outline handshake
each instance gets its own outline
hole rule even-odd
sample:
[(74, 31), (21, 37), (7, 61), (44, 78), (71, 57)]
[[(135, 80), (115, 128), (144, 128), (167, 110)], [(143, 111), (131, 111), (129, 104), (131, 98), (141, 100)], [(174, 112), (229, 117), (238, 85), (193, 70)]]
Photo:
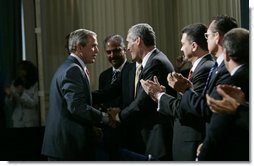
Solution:
[(119, 124), (120, 123), (119, 114), (120, 110), (121, 112), (120, 108), (116, 107), (111, 107), (107, 109), (107, 113), (104, 113), (103, 116), (103, 120), (104, 118), (103, 122), (109, 126), (113, 128), (116, 128)]

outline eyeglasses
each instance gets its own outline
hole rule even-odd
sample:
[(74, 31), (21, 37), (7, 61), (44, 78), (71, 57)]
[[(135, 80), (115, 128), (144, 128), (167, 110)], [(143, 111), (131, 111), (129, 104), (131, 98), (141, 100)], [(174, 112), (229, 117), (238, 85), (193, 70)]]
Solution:
[(208, 39), (208, 36), (216, 33), (204, 33), (205, 38)]
[(106, 53), (109, 54), (113, 53), (114, 54), (120, 53), (122, 50), (122, 48), (115, 48), (117, 49), (110, 50), (106, 50)]

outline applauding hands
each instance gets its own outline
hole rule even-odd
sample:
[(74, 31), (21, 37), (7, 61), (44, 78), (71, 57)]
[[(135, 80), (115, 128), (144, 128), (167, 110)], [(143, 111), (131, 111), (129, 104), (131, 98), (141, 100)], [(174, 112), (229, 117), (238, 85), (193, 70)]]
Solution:
[(229, 85), (218, 85), (217, 88), (217, 92), (224, 98), (221, 100), (217, 100), (213, 98), (208, 95), (206, 95), (206, 97), (208, 105), (212, 112), (217, 113), (235, 113), (237, 109), (240, 104), (245, 104), (245, 96), (242, 90), (238, 87), (233, 86)]

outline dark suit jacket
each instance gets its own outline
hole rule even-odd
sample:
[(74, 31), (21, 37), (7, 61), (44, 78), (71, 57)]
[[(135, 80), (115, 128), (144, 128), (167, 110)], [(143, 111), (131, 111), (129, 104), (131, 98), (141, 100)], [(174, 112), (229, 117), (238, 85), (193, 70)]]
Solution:
[[(196, 150), (198, 145), (203, 141), (205, 133), (205, 121), (201, 118), (194, 116), (190, 113), (188, 117), (183, 118), (179, 117), (176, 110), (179, 109), (179, 105), (181, 100), (181, 94), (176, 98), (166, 94), (163, 94), (160, 100), (160, 108), (159, 112), (164, 114), (173, 116), (175, 121), (174, 120), (173, 147), (173, 160), (178, 161), (194, 161), (196, 157)], [(211, 67), (213, 66), (214, 62), (213, 56), (209, 54), (204, 56), (198, 64), (194, 72), (193, 72), (190, 80), (193, 84), (193, 88), (198, 94), (202, 94), (203, 89), (205, 86), (206, 80), (208, 76)]]
[[(134, 119), (138, 121), (137, 127), (141, 129), (142, 136), (146, 146), (146, 155), (150, 154), (154, 157), (158, 159), (162, 159), (171, 160), (172, 133), (172, 129), (173, 125), (172, 117), (168, 117), (157, 112), (157, 104), (146, 94), (141, 86), (138, 88), (136, 97), (132, 100), (134, 92), (134, 86), (130, 86), (123, 78), (122, 79), (124, 71), (122, 71), (121, 76), (121, 81), (116, 82), (104, 92), (99, 92), (93, 93), (93, 97), (96, 102), (96, 99), (102, 99), (106, 100), (115, 96), (123, 94), (125, 102), (124, 100), (123, 103), (126, 107), (120, 112), (119, 116), (122, 124), (128, 123)], [(173, 66), (166, 56), (161, 52), (157, 48), (151, 55), (141, 73), (141, 79), (147, 80), (148, 79), (152, 79), (155, 74), (158, 78), (160, 83), (166, 87), (168, 93), (175, 96), (176, 92), (168, 86), (167, 81), (167, 74), (174, 71)], [(133, 79), (134, 82), (134, 77), (133, 73), (129, 72), (128, 77)], [(122, 81), (125, 82), (122, 85)], [(120, 88), (123, 91), (119, 91)]]
[[(143, 154), (145, 153), (145, 146), (141, 136), (139, 123), (139, 116), (138, 118), (135, 114), (129, 119), (128, 123), (121, 123), (121, 127), (120, 125), (122, 131), (121, 135), (122, 143), (123, 148), (124, 148)], [(129, 64), (122, 70), (121, 81), (121, 88), (122, 104), (121, 109), (123, 109), (127, 107), (132, 103), (135, 98), (134, 93), (135, 78), (136, 68), (136, 62), (132, 62), (134, 63)]]
[[(239, 124), (239, 119), (244, 117), (239, 117), (239, 113), (234, 115), (226, 114), (218, 114), (214, 113), (211, 118), (211, 121), (208, 126), (206, 138), (205, 138), (201, 152), (199, 156), (199, 160), (213, 160), (217, 161), (221, 160), (226, 161), (249, 161), (249, 132), (248, 127), (241, 127), (244, 125)], [(249, 94), (249, 69), (248, 65), (243, 65), (232, 75), (231, 80), (223, 83), (232, 84), (237, 86), (241, 88), (247, 97)], [(248, 121), (248, 116), (244, 116), (245, 120), (243, 121)], [(239, 110), (240, 111), (245, 111), (245, 115), (249, 111), (245, 110)]]
[[(182, 96), (182, 98), (179, 105), (180, 105), (179, 109), (176, 110), (178, 116), (180, 120), (182, 119), (186, 119), (189, 117), (195, 117), (195, 119), (201, 119), (207, 123), (207, 125), (210, 121), (210, 120), (212, 113), (207, 105), (206, 100), (205, 94), (208, 93), (208, 94), (216, 99), (221, 99), (216, 90), (217, 85), (227, 81), (230, 80), (230, 75), (225, 66), (225, 65), (223, 61), (217, 68), (211, 78), (211, 80), (206, 91), (205, 92), (205, 88), (202, 93), (202, 94), (196, 92), (192, 89), (190, 89), (186, 90)], [(207, 126), (206, 129), (207, 131)]]
[[(109, 160), (114, 161), (121, 160), (121, 158), (119, 155), (119, 148), (122, 147), (130, 147), (125, 145), (130, 142), (130, 133), (131, 133), (136, 130), (125, 126), (118, 126), (117, 128), (113, 128), (109, 126), (105, 125), (102, 126), (101, 126), (103, 133), (103, 138), (101, 147), (103, 147), (109, 157), (108, 161)], [(110, 85), (112, 81), (113, 71), (113, 67), (110, 67), (102, 72), (99, 77), (99, 89), (101, 90), (105, 88)], [(102, 111), (107, 112), (108, 107), (122, 107), (122, 96), (118, 96), (117, 98), (110, 100), (106, 102), (103, 102), (98, 105)], [(126, 61), (121, 71), (121, 72), (128, 66), (130, 62)], [(118, 77), (122, 76), (120, 72)], [(132, 145), (133, 143), (137, 141), (133, 141), (132, 140)], [(131, 132), (130, 132), (130, 129), (132, 129)], [(129, 135), (126, 134), (128, 133)]]
[[(107, 69), (100, 74), (99, 79), (99, 89), (103, 89), (109, 85), (111, 84), (112, 77), (113, 73), (113, 68), (111, 67)], [(121, 100), (121, 96), (119, 96), (113, 100), (111, 100), (105, 103), (103, 103), (103, 107), (105, 108), (112, 107), (120, 107), (122, 105)], [(128, 67), (129, 62), (127, 60), (122, 69), (122, 72), (127, 65)]]
[[(163, 115), (157, 112), (157, 104), (146, 94), (140, 85), (137, 90), (137, 95), (133, 102), (127, 107), (123, 109), (120, 113), (120, 118), (123, 123), (128, 122), (129, 118), (134, 116), (139, 117), (139, 123), (145, 144), (146, 144), (146, 155), (150, 154), (154, 157), (158, 159), (164, 159), (169, 160), (171, 159), (172, 133), (172, 118)], [(160, 83), (166, 87), (169, 94), (175, 95), (177, 93), (169, 87), (167, 83), (167, 75), (174, 70), (173, 66), (166, 56), (161, 52), (157, 48), (151, 55), (141, 73), (141, 79), (147, 80), (149, 79), (153, 79), (153, 76), (156, 75)]]
[(222, 62), (217, 68), (211, 78), (211, 81), (209, 82), (207, 91), (203, 91), (201, 95), (196, 92), (192, 89), (190, 89), (186, 90), (182, 96), (182, 99), (180, 105), (180, 109), (177, 110), (179, 115), (181, 118), (188, 117), (189, 114), (192, 114), (198, 117), (203, 118), (207, 123), (208, 121), (209, 124), (212, 113), (208, 107), (206, 101), (205, 93), (206, 94), (208, 94), (216, 99), (221, 99), (221, 96), (217, 93), (216, 86), (220, 84), (222, 84), (230, 80), (230, 75), (225, 66), (224, 62)]
[(101, 123), (102, 116), (101, 112), (91, 107), (92, 103), (91, 91), (90, 88), (89, 81), (79, 62), (73, 56), (69, 56), (61, 66), (57, 70), (52, 80), (50, 89), (49, 104), (49, 109), (48, 116), (46, 120), (46, 126), (42, 149), (42, 154), (48, 156), (60, 159), (61, 160), (94, 160), (93, 156), (94, 148), (94, 141), (95, 139), (93, 131), (93, 125)]

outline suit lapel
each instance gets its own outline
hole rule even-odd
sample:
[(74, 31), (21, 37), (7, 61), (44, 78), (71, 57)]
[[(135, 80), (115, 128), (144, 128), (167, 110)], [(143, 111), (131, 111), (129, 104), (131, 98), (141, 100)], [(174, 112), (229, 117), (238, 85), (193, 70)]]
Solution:
[(226, 71), (225, 67), (224, 60), (215, 70), (214, 74), (211, 76), (211, 79), (208, 85), (208, 90), (206, 91), (210, 93), (211, 89), (215, 88), (214, 87), (214, 85), (217, 81), (218, 77), (220, 74), (220, 73), (224, 72), (225, 69)]
[(134, 86), (135, 82), (135, 76), (136, 68), (136, 64), (134, 63), (130, 69), (129, 75), (131, 86), (128, 87), (130, 87), (130, 91), (129, 95), (130, 93), (130, 98), (133, 99), (134, 99), (134, 88), (135, 84)]
[(83, 78), (87, 85), (87, 89), (88, 89), (90, 96), (89, 94), (90, 98), (90, 105), (92, 102), (92, 97), (90, 87), (90, 83), (89, 79), (86, 74), (82, 66), (76, 58), (72, 56), (68, 56), (68, 58), (67, 59), (73, 63), (79, 66), (80, 70), (82, 74)]
[(147, 62), (141, 73), (141, 77), (139, 78), (143, 78), (143, 77), (148, 70), (151, 66), (151, 63), (154, 58), (160, 51), (156, 48), (152, 53), (147, 61)]
[(202, 68), (204, 63), (209, 60), (212, 60), (212, 58), (211, 54), (207, 54), (204, 58), (202, 58), (200, 62), (198, 64), (195, 70), (192, 75), (193, 78), (196, 74), (197, 74), (200, 69), (201, 68)]

